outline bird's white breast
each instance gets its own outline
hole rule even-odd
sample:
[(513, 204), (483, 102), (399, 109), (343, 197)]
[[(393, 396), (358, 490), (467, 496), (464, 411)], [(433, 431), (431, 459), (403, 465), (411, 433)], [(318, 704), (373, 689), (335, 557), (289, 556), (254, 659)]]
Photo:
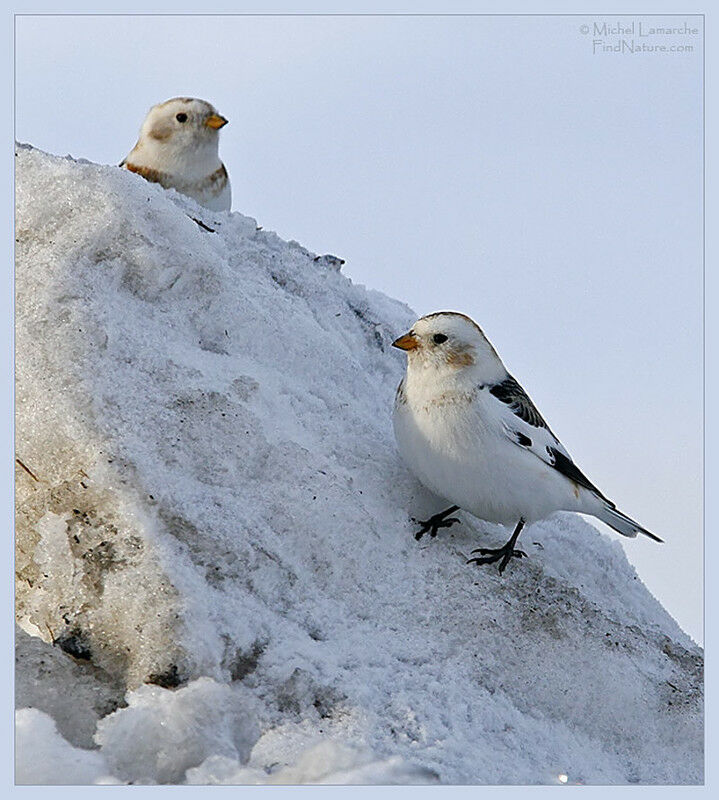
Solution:
[(508, 440), (491, 413), (496, 403), (485, 386), (433, 393), (406, 384), (397, 395), (393, 418), (395, 433), (401, 456), (423, 484), (436, 494), (488, 521), (512, 525), (521, 517), (528, 521), (546, 516), (561, 507), (555, 496), (555, 484), (560, 485), (558, 480), (540, 460)]
[(396, 438), (402, 457), (423, 483), (435, 493), (465, 508), (475, 505), (474, 481), (467, 471), (474, 473), (478, 464), (482, 462), (483, 432), (472, 414), (472, 395), (468, 392), (448, 392), (433, 396), (423, 396), (404, 387), (396, 400), (393, 418)]
[(168, 147), (162, 148), (143, 138), (125, 160), (125, 168), (141, 174), (147, 179), (159, 183), (166, 188), (172, 188), (192, 198), (201, 205), (216, 211), (229, 211), (231, 207), (231, 188), (228, 174), (218, 156), (216, 142), (189, 149), (184, 149)]

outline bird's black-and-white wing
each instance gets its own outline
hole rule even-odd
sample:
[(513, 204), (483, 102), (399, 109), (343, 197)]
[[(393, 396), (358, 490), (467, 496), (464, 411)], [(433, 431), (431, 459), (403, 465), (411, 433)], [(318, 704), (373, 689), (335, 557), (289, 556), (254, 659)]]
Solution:
[(531, 452), (549, 466), (555, 469), (571, 480), (610, 503), (604, 496), (574, 464), (569, 454), (548, 426), (532, 401), (520, 385), (512, 376), (508, 376), (505, 380), (487, 387), (488, 391), (502, 406), (498, 408), (498, 414), (505, 435), (517, 445)]
[(491, 394), (507, 406), (519, 418), (533, 427), (549, 429), (546, 423), (534, 404), (518, 382), (511, 375), (504, 380), (488, 387)]

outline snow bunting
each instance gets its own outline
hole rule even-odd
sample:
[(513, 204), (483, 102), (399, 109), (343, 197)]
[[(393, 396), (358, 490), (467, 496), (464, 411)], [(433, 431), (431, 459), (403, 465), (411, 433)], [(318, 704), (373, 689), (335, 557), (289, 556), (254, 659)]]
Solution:
[(157, 182), (165, 188), (172, 188), (196, 200), (199, 204), (216, 211), (229, 211), (231, 204), (231, 189), (227, 171), (218, 154), (219, 130), (228, 122), (208, 102), (193, 98), (174, 98), (151, 108), (143, 123), (137, 144), (120, 165), (152, 182)]
[(498, 561), (501, 574), (511, 558), (527, 555), (514, 547), (524, 525), (562, 509), (596, 516), (624, 536), (635, 537), (639, 532), (657, 541), (663, 541), (622, 513), (583, 475), (518, 382), (510, 374), (480, 328), (467, 316), (454, 312), (439, 312), (420, 318), (409, 332), (394, 341), (392, 345), (407, 352), (407, 371), (396, 392), (393, 421), (400, 454), (425, 487), (454, 505), (424, 521), (416, 536), (418, 540), (427, 532), (435, 537), (439, 528), (448, 527), (460, 520), (449, 516), (461, 508), (484, 520), (516, 527), (508, 542), (499, 549), (479, 548), (467, 563), (485, 564)]

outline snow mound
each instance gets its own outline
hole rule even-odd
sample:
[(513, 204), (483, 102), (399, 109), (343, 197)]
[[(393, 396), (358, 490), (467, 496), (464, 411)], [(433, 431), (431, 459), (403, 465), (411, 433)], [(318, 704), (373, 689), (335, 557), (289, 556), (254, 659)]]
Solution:
[[(89, 746), (88, 729), (99, 716), (94, 741), (104, 762), (86, 762), (88, 782), (108, 768), (115, 779), (139, 782), (330, 782), (556, 783), (559, 773), (584, 783), (700, 783), (703, 778), (703, 655), (637, 579), (619, 544), (576, 517), (561, 515), (528, 528), (522, 538), (530, 556), (500, 577), (495, 569), (467, 567), (464, 558), (481, 542), (501, 542), (505, 532), (464, 516), (462, 525), (430, 542), (415, 543), (410, 516), (439, 508), (397, 458), (389, 413), (404, 361), (389, 343), (415, 319), (408, 307), (353, 283), (332, 263), (236, 214), (212, 212), (125, 171), (55, 157), (21, 146), (17, 153), (17, 617), (22, 628), (68, 653), (83, 671), (42, 670), (29, 704), (58, 716), (63, 708), (52, 699), (82, 680), (87, 714), (62, 729), (71, 741)], [(50, 766), (34, 774), (37, 782), (52, 781)], [(111, 703), (102, 713), (98, 680)], [(56, 749), (58, 735), (44, 730), (43, 739)], [(127, 693), (121, 709), (116, 687)]]

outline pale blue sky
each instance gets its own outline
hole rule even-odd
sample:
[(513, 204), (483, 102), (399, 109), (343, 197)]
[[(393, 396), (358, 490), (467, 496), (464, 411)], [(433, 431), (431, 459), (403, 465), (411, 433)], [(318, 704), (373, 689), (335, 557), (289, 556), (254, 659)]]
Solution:
[[(257, 218), (259, 224), (318, 252), (332, 252), (348, 260), (343, 270), (353, 279), (406, 301), (419, 312), (459, 309), (475, 317), (585, 473), (621, 508), (667, 541), (661, 547), (645, 539), (621, 542), (646, 583), (690, 634), (701, 640), (701, 574), (702, 34), (662, 36), (666, 46), (691, 45), (692, 52), (636, 53), (592, 52), (595, 38), (614, 45), (618, 37), (594, 33), (594, 23), (617, 24), (617, 17), (255, 17), (23, 17), (17, 19), (17, 138), (51, 152), (115, 164), (129, 151), (149, 105), (179, 94), (207, 98), (231, 121), (221, 135), (221, 154), (233, 179), (233, 209)], [(635, 21), (635, 34), (619, 38), (653, 45), (660, 37), (638, 37), (637, 25), (702, 27), (700, 17), (623, 17), (623, 25)]]

